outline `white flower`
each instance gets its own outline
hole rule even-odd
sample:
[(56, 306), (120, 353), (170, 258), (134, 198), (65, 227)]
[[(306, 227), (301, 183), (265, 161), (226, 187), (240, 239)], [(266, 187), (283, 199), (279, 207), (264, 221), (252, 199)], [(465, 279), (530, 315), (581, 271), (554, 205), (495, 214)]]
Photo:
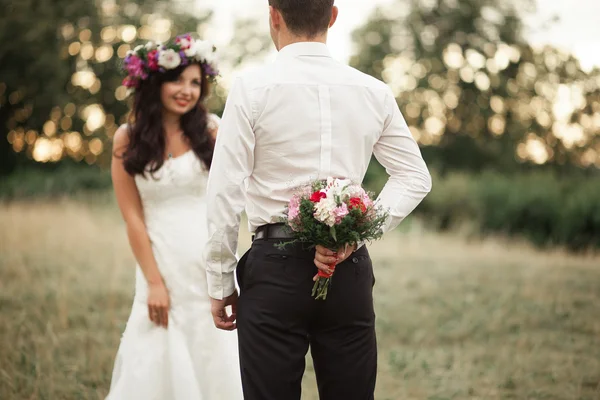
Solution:
[(204, 61), (208, 64), (213, 65), (211, 66), (216, 66), (218, 62), (218, 58), (217, 53), (213, 52), (211, 53), (210, 53), (204, 57)]
[(202, 61), (207, 59), (207, 57), (211, 56), (213, 53), (213, 44), (208, 41), (204, 41), (200, 40), (195, 42), (195, 52), (194, 54), (197, 61)]
[(336, 195), (337, 196), (347, 195), (347, 193), (344, 193), (345, 189), (352, 183), (349, 179), (341, 179), (333, 178), (329, 177), (327, 180), (327, 184), (325, 190), (328, 198), (334, 199)]
[(152, 41), (148, 41), (150, 42), (147, 42), (145, 46), (144, 46), (146, 50), (150, 51), (156, 48), (156, 44)]
[(178, 67), (181, 63), (181, 57), (178, 53), (171, 49), (167, 49), (159, 52), (158, 65), (166, 69), (173, 69)]
[(361, 186), (356, 184), (352, 184), (347, 188), (345, 192), (347, 192), (350, 197), (361, 197), (366, 196), (366, 192), (365, 191)]
[(319, 202), (315, 204), (315, 209), (314, 216), (318, 221), (322, 222), (331, 227), (331, 226), (335, 225), (336, 217), (334, 210), (336, 209), (337, 205), (334, 199), (329, 197), (320, 200)]
[(132, 56), (134, 53), (134, 51), (132, 50), (128, 50), (126, 54), (126, 56)]
[[(190, 58), (194, 58), (196, 56), (197, 50), (197, 42), (194, 40), (189, 41), (186, 39), (182, 39), (181, 43), (180, 44), (184, 50), (185, 55)], [(186, 44), (186, 46), (183, 45)]]
[(139, 52), (140, 50), (144, 48), (144, 46), (143, 45), (139, 45), (135, 47), (134, 50), (135, 53)]

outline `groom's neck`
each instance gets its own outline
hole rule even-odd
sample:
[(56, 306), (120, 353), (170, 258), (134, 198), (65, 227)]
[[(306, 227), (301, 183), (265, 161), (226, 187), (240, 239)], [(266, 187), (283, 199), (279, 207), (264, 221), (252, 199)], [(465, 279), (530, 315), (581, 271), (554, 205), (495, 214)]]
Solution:
[(290, 34), (284, 35), (280, 35), (277, 47), (279, 51), (280, 50), (287, 46), (295, 43), (310, 42), (318, 43), (322, 43), (326, 44), (327, 40), (327, 32), (323, 33), (323, 34), (312, 37), (294, 35)]

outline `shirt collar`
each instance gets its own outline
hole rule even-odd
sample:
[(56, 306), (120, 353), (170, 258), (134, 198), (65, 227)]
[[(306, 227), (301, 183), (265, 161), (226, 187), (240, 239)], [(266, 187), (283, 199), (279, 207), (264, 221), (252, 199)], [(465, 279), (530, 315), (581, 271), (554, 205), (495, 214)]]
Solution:
[(289, 57), (308, 56), (327, 57), (331, 57), (331, 54), (326, 44), (318, 42), (298, 42), (286, 46), (279, 51), (279, 57)]

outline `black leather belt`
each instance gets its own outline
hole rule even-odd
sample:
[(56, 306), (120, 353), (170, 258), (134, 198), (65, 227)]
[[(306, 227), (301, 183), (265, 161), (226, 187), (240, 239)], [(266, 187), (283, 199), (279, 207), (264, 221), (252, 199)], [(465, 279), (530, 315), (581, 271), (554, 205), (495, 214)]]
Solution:
[(281, 223), (274, 224), (263, 225), (257, 228), (254, 235), (252, 240), (265, 239), (286, 239), (293, 238), (293, 235), (285, 225)]

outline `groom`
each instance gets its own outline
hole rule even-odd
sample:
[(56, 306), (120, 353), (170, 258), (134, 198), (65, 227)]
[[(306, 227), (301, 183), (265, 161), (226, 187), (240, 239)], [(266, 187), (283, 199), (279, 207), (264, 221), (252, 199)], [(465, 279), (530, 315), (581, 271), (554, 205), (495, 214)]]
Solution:
[[(332, 0), (269, 0), (271, 37), (279, 53), (274, 62), (236, 80), (230, 91), (219, 132), (207, 190), (209, 241), (207, 247), (207, 276), (215, 326), (227, 330), (238, 329), (242, 381), (245, 400), (300, 400), (301, 382), (305, 367), (305, 356), (310, 345), (321, 400), (373, 400), (376, 377), (377, 355), (372, 290), (374, 282), (371, 259), (365, 246), (348, 245), (336, 252), (319, 247), (311, 252), (300, 245), (280, 250), (273, 245), (289, 239), (287, 231), (278, 223), (295, 187), (318, 178), (343, 177), (362, 182), (373, 153), (391, 176), (377, 200), (391, 212), (383, 230), (393, 230), (422, 200), (431, 188), (430, 175), (390, 89), (383, 83), (336, 61), (331, 57), (326, 44), (328, 30), (336, 20), (339, 11)], [(326, 301), (311, 298), (312, 279), (318, 268), (324, 270), (335, 261), (338, 265)], [(237, 262), (236, 253), (240, 215), (244, 207), (254, 236), (251, 249)], [(242, 292), (239, 299), (235, 288), (234, 270)], [(228, 316), (224, 308), (233, 305), (233, 314)]]

